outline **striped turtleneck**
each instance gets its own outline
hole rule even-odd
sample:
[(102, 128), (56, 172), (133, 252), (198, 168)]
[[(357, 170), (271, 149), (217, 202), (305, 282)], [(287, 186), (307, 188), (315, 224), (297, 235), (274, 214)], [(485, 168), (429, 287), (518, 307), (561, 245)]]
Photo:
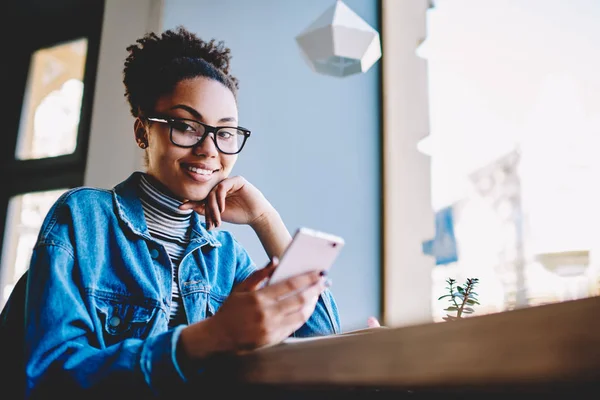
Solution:
[(140, 181), (140, 197), (148, 229), (152, 237), (164, 246), (170, 258), (172, 266), (172, 298), (169, 325), (173, 326), (188, 323), (179, 290), (178, 273), (178, 267), (189, 241), (189, 234), (191, 218), (193, 210), (181, 210), (177, 208), (183, 203), (166, 192), (159, 183), (155, 183), (152, 177), (142, 175)]

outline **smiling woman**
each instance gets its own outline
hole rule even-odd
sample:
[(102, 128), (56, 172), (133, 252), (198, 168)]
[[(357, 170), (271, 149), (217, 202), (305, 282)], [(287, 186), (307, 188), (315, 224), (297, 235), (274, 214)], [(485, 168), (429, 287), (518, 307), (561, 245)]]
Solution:
[[(202, 76), (187, 79), (177, 83), (171, 93), (159, 96), (152, 110), (142, 111), (135, 122), (135, 134), (137, 142), (143, 146), (146, 152), (147, 173), (162, 182), (172, 192), (182, 199), (197, 200), (204, 200), (215, 185), (229, 176), (237, 159), (238, 147), (233, 151), (223, 152), (222, 146), (229, 150), (230, 145), (218, 146), (222, 136), (217, 133), (232, 129), (237, 131), (237, 126), (229, 127), (222, 124), (233, 125), (237, 123), (238, 113), (235, 97), (231, 90), (220, 82)], [(155, 115), (163, 116), (168, 123), (164, 124)], [(188, 120), (195, 117), (202, 121)], [(206, 140), (209, 135), (213, 140)]]
[[(190, 377), (210, 368), (212, 355), (224, 353), (235, 354), (279, 343), (289, 337), (313, 337), (340, 333), (337, 305), (317, 264), (315, 270), (265, 287), (260, 284), (271, 275), (291, 236), (277, 211), (257, 188), (241, 176), (229, 176), (251, 133), (238, 125), (237, 79), (229, 74), (229, 50), (222, 42), (204, 41), (183, 27), (157, 34), (149, 33), (129, 47), (123, 77), (126, 95), (134, 121), (134, 139), (145, 154), (145, 170), (136, 172), (110, 190), (82, 187), (68, 190), (54, 203), (44, 220), (28, 270), (25, 321), (25, 356), (26, 398), (68, 393), (114, 396), (116, 392), (167, 396), (186, 383)], [(254, 230), (271, 261), (263, 268), (257, 267), (241, 244), (228, 231), (215, 229), (223, 222), (248, 225)]]

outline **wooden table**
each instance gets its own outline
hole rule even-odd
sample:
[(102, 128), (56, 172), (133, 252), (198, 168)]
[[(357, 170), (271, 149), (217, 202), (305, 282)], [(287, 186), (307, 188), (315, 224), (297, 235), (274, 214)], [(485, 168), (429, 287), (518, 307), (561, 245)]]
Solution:
[(585, 299), (546, 305), (453, 321), (405, 327), (376, 329), (368, 333), (344, 335), (279, 345), (242, 356), (219, 359), (216, 366), (191, 386), (204, 391), (213, 386), (218, 391), (253, 393), (275, 398), (412, 398), (513, 398), (514, 394), (521, 398), (545, 398), (600, 399), (600, 296)]

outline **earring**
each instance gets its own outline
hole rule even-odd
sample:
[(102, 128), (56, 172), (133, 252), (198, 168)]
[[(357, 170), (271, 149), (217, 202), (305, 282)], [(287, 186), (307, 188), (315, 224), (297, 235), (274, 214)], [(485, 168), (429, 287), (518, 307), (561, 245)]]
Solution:
[(144, 142), (140, 141), (139, 143), (138, 141), (138, 145), (141, 149), (145, 149), (147, 146), (148, 145)]

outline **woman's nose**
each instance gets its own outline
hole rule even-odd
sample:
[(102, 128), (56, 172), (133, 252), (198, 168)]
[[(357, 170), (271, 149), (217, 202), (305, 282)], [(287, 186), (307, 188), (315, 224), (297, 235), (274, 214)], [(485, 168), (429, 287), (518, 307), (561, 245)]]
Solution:
[(215, 144), (214, 139), (214, 133), (208, 133), (203, 140), (202, 140), (192, 148), (193, 155), (201, 156), (203, 155), (209, 157), (214, 157), (218, 154), (218, 150)]

